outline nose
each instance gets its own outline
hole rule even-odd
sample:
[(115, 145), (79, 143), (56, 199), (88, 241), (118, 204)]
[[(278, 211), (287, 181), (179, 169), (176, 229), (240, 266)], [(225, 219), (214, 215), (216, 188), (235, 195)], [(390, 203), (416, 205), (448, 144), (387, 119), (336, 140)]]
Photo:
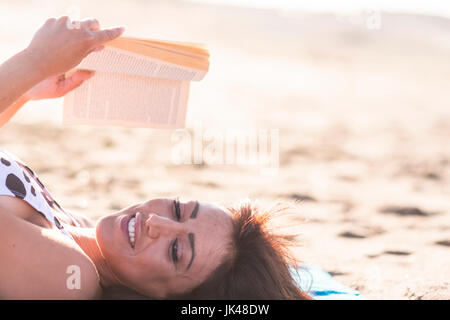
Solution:
[(183, 223), (177, 222), (167, 218), (160, 216), (156, 214), (150, 214), (148, 218), (145, 223), (148, 228), (148, 234), (150, 238), (157, 238), (162, 235), (175, 235), (186, 234), (188, 231), (187, 227)]

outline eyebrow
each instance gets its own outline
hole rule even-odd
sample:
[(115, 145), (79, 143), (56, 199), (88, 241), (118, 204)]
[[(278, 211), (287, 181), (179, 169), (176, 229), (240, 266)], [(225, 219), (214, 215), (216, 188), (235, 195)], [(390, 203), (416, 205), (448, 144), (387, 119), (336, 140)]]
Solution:
[(195, 248), (194, 233), (189, 233), (188, 235), (191, 248), (191, 252), (192, 252), (191, 258), (188, 265), (187, 266), (186, 271), (189, 270), (189, 269), (191, 266), (195, 256)]
[[(190, 268), (194, 259), (195, 255), (195, 245), (194, 232), (193, 234), (192, 232), (188, 234), (189, 241), (191, 248), (191, 252), (192, 252), (190, 260), (186, 268), (186, 272)], [(196, 204), (190, 216), (190, 219), (195, 219), (197, 216), (199, 209), (199, 203), (200, 202), (196, 201)]]
[(196, 204), (190, 216), (190, 219), (195, 219), (197, 216), (199, 208), (199, 203), (200, 202), (196, 201)]

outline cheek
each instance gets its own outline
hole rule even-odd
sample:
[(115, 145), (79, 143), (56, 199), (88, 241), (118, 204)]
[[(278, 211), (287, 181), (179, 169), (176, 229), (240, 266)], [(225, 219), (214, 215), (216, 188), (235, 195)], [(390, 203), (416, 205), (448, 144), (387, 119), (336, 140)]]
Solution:
[(115, 242), (114, 232), (113, 228), (115, 219), (107, 216), (98, 221), (96, 228), (96, 238), (102, 255), (107, 263), (115, 274), (122, 273), (122, 271), (127, 269), (127, 259), (121, 255), (117, 245)]
[(167, 276), (166, 270), (161, 263), (154, 259), (148, 258), (148, 256), (141, 255), (137, 257), (131, 257), (123, 258), (127, 260), (116, 263), (113, 270), (117, 277), (127, 286), (141, 293), (149, 293), (153, 296), (158, 293), (158, 291), (164, 289), (159, 287), (166, 282)]
[(143, 284), (148, 284), (150, 283), (154, 285), (158, 283), (162, 283), (166, 282), (172, 273), (172, 271), (164, 259), (163, 252), (163, 247), (157, 246), (151, 246), (137, 257), (136, 258), (132, 267), (133, 268)]
[(120, 261), (116, 261), (115, 265), (111, 265), (111, 268), (119, 280), (127, 286), (131, 288), (135, 288), (139, 283), (145, 280), (140, 270), (139, 265), (132, 262), (131, 258), (125, 258)]

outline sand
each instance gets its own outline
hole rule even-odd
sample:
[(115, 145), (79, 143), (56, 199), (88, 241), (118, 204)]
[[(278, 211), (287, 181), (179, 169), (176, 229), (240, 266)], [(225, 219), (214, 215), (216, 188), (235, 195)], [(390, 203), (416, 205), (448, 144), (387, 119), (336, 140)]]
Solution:
[[(368, 299), (450, 299), (450, 93), (449, 86), (450, 20), (434, 17), (381, 14), (380, 30), (369, 30), (363, 22), (341, 17), (193, 4), (175, 1), (136, 1), (121, 4), (108, 1), (78, 1), (82, 16), (95, 16), (104, 25), (127, 25), (127, 35), (206, 43), (211, 51), (211, 70), (203, 81), (192, 84), (187, 120), (187, 127), (193, 138), (201, 141), (203, 133), (213, 130), (223, 137), (230, 128), (245, 129), (243, 134), (278, 128), (279, 169), (270, 174), (258, 165), (204, 163), (178, 165), (171, 159), (175, 145), (173, 132), (144, 129), (82, 127), (66, 127), (61, 125), (62, 99), (28, 103), (0, 132), (0, 146), (18, 156), (32, 168), (63, 207), (97, 218), (133, 204), (157, 197), (174, 197), (230, 204), (247, 197), (269, 204), (275, 201), (299, 201), (298, 210), (285, 218), (303, 233), (304, 246), (295, 253), (306, 263), (319, 265), (343, 283), (358, 290)], [(29, 22), (0, 29), (0, 47), (3, 60), (26, 45), (35, 29), (50, 15), (64, 13), (69, 4), (63, 1), (56, 7), (40, 5), (37, 1), (26, 1), (0, 8), (11, 19), (25, 19)]]

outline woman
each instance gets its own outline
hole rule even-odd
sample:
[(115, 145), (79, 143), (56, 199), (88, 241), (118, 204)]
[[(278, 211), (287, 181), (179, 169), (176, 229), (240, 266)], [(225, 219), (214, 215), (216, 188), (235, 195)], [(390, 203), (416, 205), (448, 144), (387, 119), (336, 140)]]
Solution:
[[(272, 212), (259, 212), (257, 207), (246, 202), (237, 208), (227, 209), (213, 204), (195, 201), (182, 202), (176, 199), (155, 199), (132, 206), (101, 219), (95, 224), (86, 217), (67, 212), (53, 198), (34, 172), (20, 159), (4, 150), (0, 150), (0, 298), (13, 299), (94, 299), (116, 292), (137, 293), (132, 297), (195, 299), (308, 299), (307, 295), (301, 292), (292, 277), (286, 246), (285, 238), (269, 233), (266, 228)], [(96, 19), (72, 23), (66, 16), (58, 19), (49, 19), (37, 32), (28, 47), (0, 66), (0, 122), (5, 123), (26, 101), (62, 96), (93, 75), (87, 71), (77, 71), (69, 77), (63, 75), (92, 51), (102, 49), (104, 43), (121, 35), (123, 28), (101, 30)]]

